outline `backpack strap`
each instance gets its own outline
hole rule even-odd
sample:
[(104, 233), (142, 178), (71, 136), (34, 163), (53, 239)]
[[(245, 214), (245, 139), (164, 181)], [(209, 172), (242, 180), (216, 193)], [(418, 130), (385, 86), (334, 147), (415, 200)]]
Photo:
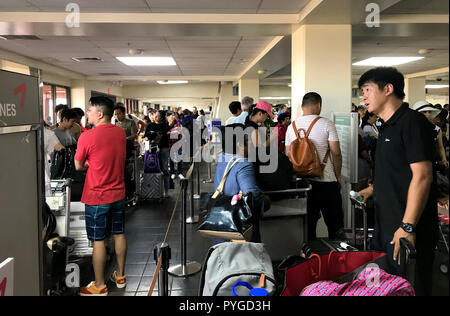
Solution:
[(305, 137), (309, 137), (309, 135), (314, 125), (319, 121), (321, 117), (319, 116), (313, 120), (308, 129), (305, 135)]
[(224, 184), (225, 186), (226, 179), (233, 166), (241, 160), (243, 159), (241, 158), (237, 158), (233, 163), (233, 159), (230, 160), (227, 165), (223, 176), (221, 181), (215, 192), (212, 197), (213, 199), (217, 198), (217, 196), (223, 192)]

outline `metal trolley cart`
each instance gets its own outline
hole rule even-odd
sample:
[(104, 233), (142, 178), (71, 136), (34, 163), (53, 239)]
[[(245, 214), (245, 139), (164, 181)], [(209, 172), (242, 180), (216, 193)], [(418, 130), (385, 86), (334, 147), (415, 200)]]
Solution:
[(135, 151), (132, 156), (126, 160), (125, 166), (125, 170), (126, 196), (126, 205), (133, 206), (137, 205), (140, 201), (140, 169), (142, 169), (143, 162), (141, 162), (143, 158), (141, 156), (137, 156)]
[(51, 180), (51, 195), (46, 197), (46, 201), (55, 216), (56, 220), (56, 226), (55, 233), (61, 236), (69, 236), (69, 222), (71, 198), (71, 179), (64, 179), (60, 180)]

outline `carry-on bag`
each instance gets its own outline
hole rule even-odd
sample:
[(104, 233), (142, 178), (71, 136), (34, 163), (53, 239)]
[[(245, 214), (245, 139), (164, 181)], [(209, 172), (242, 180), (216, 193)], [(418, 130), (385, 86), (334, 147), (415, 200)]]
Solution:
[(200, 283), (199, 296), (231, 296), (235, 295), (242, 296), (249, 296), (249, 288), (261, 288), (265, 289), (268, 295), (274, 295), (276, 291), (276, 286), (271, 259), (265, 249), (263, 244), (259, 243), (245, 242), (224, 242), (211, 247), (208, 252), (204, 261)]
[(141, 173), (140, 191), (140, 195), (141, 199), (145, 200), (152, 199), (163, 199), (163, 177), (162, 173)]
[(415, 292), (414, 289), (410, 283), (402, 277), (390, 274), (375, 266), (362, 269), (364, 270), (360, 273), (359, 273), (356, 279), (350, 282), (340, 283), (329, 281), (323, 281), (315, 283), (307, 287), (301, 292), (300, 296), (415, 296)]
[[(382, 269), (387, 273), (392, 273), (386, 254), (382, 252), (370, 251), (359, 251), (339, 241), (331, 241), (319, 240), (307, 243), (302, 249), (302, 256), (292, 256), (287, 258), (279, 265), (278, 270), (284, 272), (284, 282), (281, 296), (299, 296), (305, 288), (318, 282), (329, 282), (330, 287), (334, 287), (334, 293), (341, 293), (337, 290), (345, 290), (342, 288), (337, 289), (336, 283), (341, 284), (351, 282), (361, 277), (364, 269), (374, 267)], [(405, 239), (401, 239), (400, 263), (401, 265), (402, 277), (414, 284), (414, 273), (411, 268), (414, 268), (415, 248)], [(349, 250), (342, 249), (344, 247)]]
[(150, 150), (145, 152), (144, 161), (144, 173), (160, 173), (161, 171), (159, 160), (159, 155), (157, 151), (154, 152)]
[(233, 205), (231, 203), (232, 197), (223, 194), (223, 189), (227, 176), (234, 165), (242, 159), (237, 159), (233, 162), (231, 159), (226, 168), (221, 182), (207, 204), (207, 211), (200, 215), (201, 221), (198, 227), (198, 232), (204, 237), (225, 239), (230, 240), (251, 240), (253, 232), (253, 220), (252, 215), (253, 199), (253, 195), (249, 192)]

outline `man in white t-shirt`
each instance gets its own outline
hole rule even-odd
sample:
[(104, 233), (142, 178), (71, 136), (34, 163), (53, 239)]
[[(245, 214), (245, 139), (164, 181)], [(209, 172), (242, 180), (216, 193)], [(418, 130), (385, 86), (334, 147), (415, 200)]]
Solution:
[(228, 118), (224, 126), (231, 125), (236, 117), (240, 116), (242, 112), (241, 104), (242, 103), (238, 101), (234, 101), (229, 104), (229, 109), (232, 115), (230, 118)]
[[(326, 118), (320, 118), (313, 127), (308, 137), (312, 141), (318, 153), (320, 159), (323, 163), (329, 148), (329, 156), (326, 163), (322, 177), (311, 179), (312, 190), (308, 195), (308, 235), (309, 241), (316, 239), (316, 231), (317, 221), (321, 218), (321, 212), (328, 229), (329, 238), (334, 239), (338, 230), (344, 227), (344, 219), (342, 205), (342, 199), (340, 191), (342, 160), (338, 135), (334, 123)], [(305, 95), (302, 102), (302, 107), (303, 115), (295, 120), (295, 124), (297, 128), (307, 130), (311, 124), (321, 113), (322, 101), (321, 96), (316, 93), (312, 92)], [(287, 129), (285, 144), (287, 153), (290, 145), (296, 138), (292, 123)]]

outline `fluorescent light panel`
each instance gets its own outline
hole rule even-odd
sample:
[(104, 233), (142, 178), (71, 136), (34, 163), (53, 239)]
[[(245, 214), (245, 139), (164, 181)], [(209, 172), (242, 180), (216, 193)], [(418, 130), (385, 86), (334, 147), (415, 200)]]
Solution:
[(116, 57), (118, 60), (127, 65), (132, 66), (168, 66), (177, 65), (172, 57)]
[(355, 66), (395, 66), (404, 64), (420, 60), (424, 58), (425, 57), (373, 57), (353, 64)]
[(425, 88), (428, 89), (436, 89), (449, 88), (449, 85), (445, 85), (433, 84), (429, 84), (431, 85), (426, 85)]
[(261, 97), (258, 99), (265, 100), (289, 100), (292, 98), (290, 97)]
[(163, 84), (161, 85), (168, 84), (185, 84), (189, 82), (185, 80), (168, 80), (166, 81), (157, 81), (158, 84)]

